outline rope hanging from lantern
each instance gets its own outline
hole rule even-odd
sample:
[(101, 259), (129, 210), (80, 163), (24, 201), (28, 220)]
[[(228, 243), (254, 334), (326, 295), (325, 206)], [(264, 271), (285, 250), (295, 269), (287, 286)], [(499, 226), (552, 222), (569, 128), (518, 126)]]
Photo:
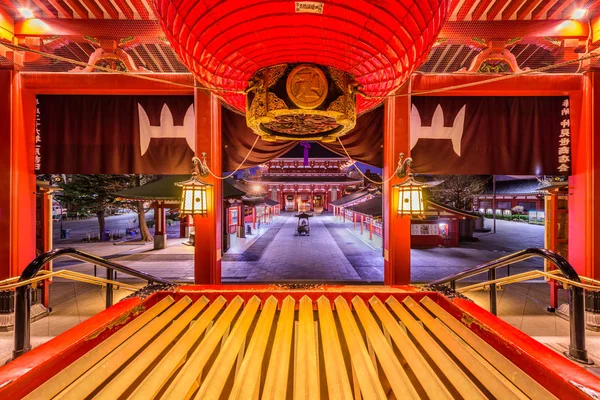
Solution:
[(352, 159), (347, 151), (340, 138), (338, 137), (337, 139), (345, 153), (348, 159), (352, 161), (352, 165), (354, 165), (358, 171), (365, 179), (374, 184), (378, 185), (382, 185), (386, 184), (392, 180), (396, 175), (396, 173), (398, 170), (400, 166), (398, 165), (392, 174), (389, 178), (381, 182), (372, 180), (368, 177), (355, 165), (357, 161)]
[(226, 176), (224, 177), (220, 177), (213, 173), (208, 166), (205, 163), (205, 167), (209, 173), (211, 175), (215, 178), (221, 180), (225, 180), (231, 177), (241, 169), (254, 149), (260, 138), (261, 137), (257, 135), (255, 140), (252, 146), (247, 154), (238, 167), (232, 172)]

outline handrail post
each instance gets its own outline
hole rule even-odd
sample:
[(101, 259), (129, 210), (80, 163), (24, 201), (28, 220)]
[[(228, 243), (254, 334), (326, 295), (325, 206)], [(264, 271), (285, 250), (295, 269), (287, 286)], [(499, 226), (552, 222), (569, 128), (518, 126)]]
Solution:
[[(107, 283), (106, 286), (106, 308), (112, 307), (113, 303), (113, 286), (111, 283)], [(110, 281), (114, 280), (114, 270), (111, 268), (107, 268), (107, 280), (111, 280)]]
[(457, 290), (456, 289), (456, 282), (457, 281), (453, 280), (450, 282), (450, 286), (453, 291)]
[(588, 359), (585, 340), (585, 307), (584, 292), (583, 288), (570, 285), (569, 296), (570, 340), (569, 351), (564, 353), (566, 356), (578, 362), (582, 363), (591, 364), (590, 360)]
[(15, 317), (14, 332), (14, 342), (13, 359), (31, 350), (30, 336), (31, 328), (30, 330), (31, 322), (30, 318), (31, 308), (31, 285), (16, 287), (15, 296), (15, 304), (14, 313)]
[[(489, 306), (490, 312), (491, 313), (496, 316), (497, 314), (497, 290), (496, 285), (497, 284), (494, 283), (490, 284), (490, 295), (489, 293), (490, 298), (490, 302)], [(491, 268), (488, 272), (488, 281), (492, 281), (496, 279), (496, 270), (495, 268)]]

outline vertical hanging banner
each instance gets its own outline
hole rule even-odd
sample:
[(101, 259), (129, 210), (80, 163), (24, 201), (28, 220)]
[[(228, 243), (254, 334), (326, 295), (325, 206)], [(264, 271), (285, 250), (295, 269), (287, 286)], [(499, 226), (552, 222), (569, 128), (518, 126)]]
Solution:
[(562, 119), (560, 123), (561, 126), (559, 138), (558, 157), (558, 161), (559, 165), (557, 169), (560, 174), (568, 174), (571, 169), (571, 159), (570, 144), (571, 140), (570, 121), (570, 102), (568, 98), (563, 100), (561, 113)]
[(41, 147), (42, 141), (40, 127), (40, 112), (39, 101), (40, 100), (36, 99), (36, 110), (35, 133), (35, 142), (34, 165), (34, 170), (38, 173), (41, 169)]
[(415, 171), (426, 174), (482, 174), (513, 175), (568, 175), (570, 171), (571, 152), (570, 147), (570, 110), (568, 97), (444, 97), (412, 96), (410, 128), (410, 145)]

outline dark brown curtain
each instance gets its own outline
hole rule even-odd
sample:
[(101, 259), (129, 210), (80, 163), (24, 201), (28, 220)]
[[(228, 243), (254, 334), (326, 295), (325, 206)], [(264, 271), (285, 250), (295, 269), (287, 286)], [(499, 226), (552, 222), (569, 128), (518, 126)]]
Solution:
[[(357, 120), (355, 128), (341, 138), (342, 143), (351, 158), (366, 164), (379, 168), (383, 168), (383, 131), (384, 107), (379, 107), (371, 111), (360, 116)], [(346, 157), (344, 150), (338, 141), (331, 143), (319, 143), (324, 147), (342, 156)]]
[[(359, 117), (355, 128), (349, 133), (342, 137), (342, 142), (353, 159), (378, 167), (382, 167), (383, 121), (383, 106)], [(239, 166), (255, 141), (256, 135), (246, 124), (245, 116), (236, 113), (224, 107), (222, 109), (223, 155), (223, 171), (232, 171)], [(286, 141), (268, 142), (259, 140), (244, 165), (245, 168), (256, 166), (283, 155), (297, 145), (299, 141)], [(324, 147), (342, 156), (346, 156), (340, 144), (336, 142), (327, 144), (319, 143)]]
[[(222, 131), (223, 153), (223, 171), (233, 171), (240, 165), (250, 150), (257, 136), (247, 125), (245, 117), (222, 106)], [(254, 149), (244, 164), (243, 169), (257, 166), (285, 154), (299, 142), (293, 141), (287, 141), (267, 142), (259, 139)]]

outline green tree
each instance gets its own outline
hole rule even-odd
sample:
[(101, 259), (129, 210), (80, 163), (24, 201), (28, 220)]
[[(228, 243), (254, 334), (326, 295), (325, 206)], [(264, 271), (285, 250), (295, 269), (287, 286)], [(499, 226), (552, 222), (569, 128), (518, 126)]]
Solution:
[(429, 194), (433, 200), (459, 209), (468, 210), (472, 210), (473, 200), (475, 196), (482, 193), (489, 177), (476, 175), (438, 175), (433, 178), (438, 184), (429, 188)]
[[(145, 208), (145, 202), (140, 200), (124, 200), (124, 205), (138, 214), (138, 224), (140, 231), (141, 241), (148, 242), (153, 241), (153, 237), (150, 232), (145, 215), (149, 208)], [(130, 175), (132, 186), (141, 186), (159, 180), (163, 175)]]
[(70, 175), (66, 182), (63, 182), (59, 185), (63, 190), (56, 195), (58, 201), (65, 206), (69, 206), (69, 210), (81, 213), (94, 213), (97, 217), (99, 226), (100, 240), (104, 239), (103, 233), (105, 229), (105, 217), (106, 211), (110, 208), (121, 206), (121, 202), (116, 200), (115, 192), (131, 187), (133, 183), (131, 175), (110, 175), (106, 174), (92, 175), (78, 175)]

